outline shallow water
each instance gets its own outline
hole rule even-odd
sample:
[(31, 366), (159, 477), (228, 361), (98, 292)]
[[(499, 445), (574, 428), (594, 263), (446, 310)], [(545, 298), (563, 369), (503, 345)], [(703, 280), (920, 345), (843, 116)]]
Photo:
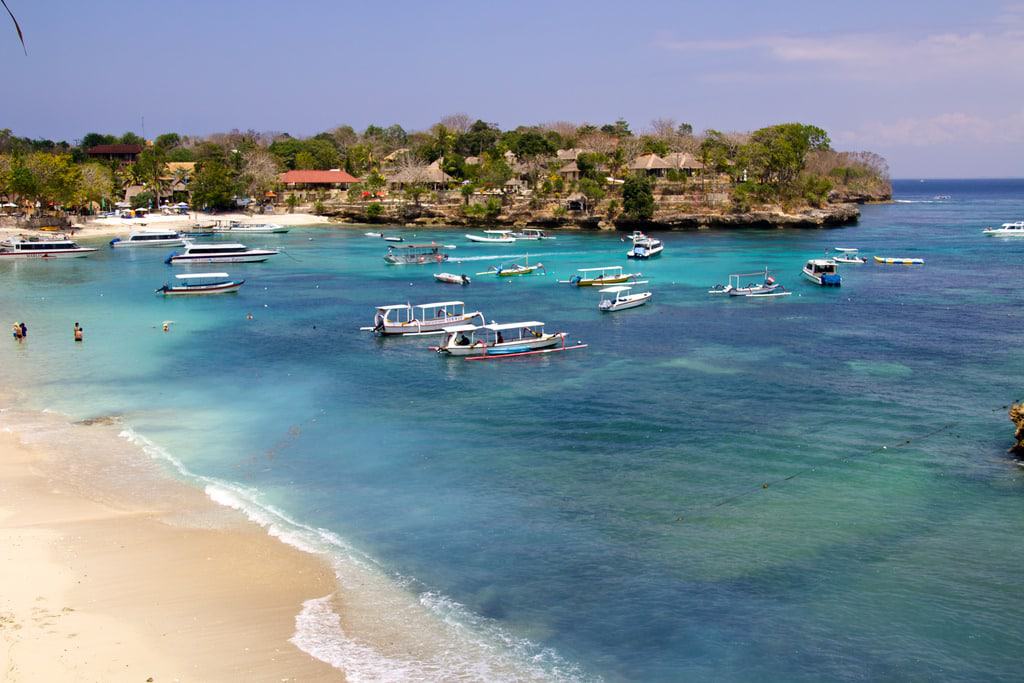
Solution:
[[(644, 680), (714, 679), (1008, 678), (1016, 675), (1024, 634), (1021, 590), (1024, 472), (1005, 453), (1012, 430), (1002, 406), (1021, 395), (1020, 296), (1024, 242), (981, 236), (987, 225), (1024, 218), (1023, 181), (898, 182), (896, 204), (865, 207), (858, 226), (824, 231), (709, 231), (665, 234), (666, 254), (650, 263), (628, 264), (618, 235), (559, 233), (555, 241), (528, 244), (530, 261), (544, 261), (549, 275), (497, 280), (473, 274), (526, 247), (469, 244), (459, 231), (420, 231), (419, 237), (456, 245), (461, 264), (389, 267), (381, 259), (387, 245), (356, 230), (303, 229), (245, 240), (286, 250), (268, 263), (227, 266), (248, 280), (239, 295), (166, 300), (151, 293), (177, 270), (163, 264), (166, 250), (105, 250), (89, 258), (62, 262), (1, 264), (0, 311), (30, 326), (26, 344), (0, 344), (0, 360), (29, 403), (81, 417), (122, 414), (127, 432), (156, 456), (172, 458), (219, 501), (242, 508), (287, 539), (334, 555), (349, 610), (333, 617), (320, 603), (305, 606), (296, 641), (356, 673), (352, 678), (592, 678)], [(441, 358), (424, 349), (437, 338), (375, 339), (357, 329), (371, 322), (374, 305), (462, 298), (490, 320), (541, 319), (591, 346), (571, 353), (483, 364)], [(610, 315), (597, 313), (597, 292), (553, 284), (581, 266), (632, 265), (651, 279), (652, 304)], [(836, 246), (858, 247), (867, 254), (924, 257), (924, 267), (842, 266), (843, 287), (821, 289), (799, 279), (800, 265)], [(708, 295), (708, 286), (767, 266), (794, 295), (749, 302)], [(432, 282), (437, 270), (472, 274), (466, 289)], [(70, 341), (74, 320), (86, 327), (84, 344)]]

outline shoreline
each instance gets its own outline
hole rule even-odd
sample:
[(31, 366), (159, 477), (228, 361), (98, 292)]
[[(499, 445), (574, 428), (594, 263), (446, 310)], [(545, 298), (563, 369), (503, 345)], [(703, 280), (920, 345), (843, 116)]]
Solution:
[[(338, 584), (326, 559), (285, 544), (237, 512), (218, 505), (200, 490), (161, 472), (158, 463), (131, 456), (132, 445), (116, 437), (116, 424), (73, 425), (53, 414), (7, 409), (0, 414), (0, 546), (0, 580), (6, 588), (0, 596), (0, 669), (10, 681), (53, 680), (345, 680), (343, 672), (301, 650), (293, 641), (297, 619), (308, 601), (334, 602)], [(82, 447), (55, 448), (53, 436)], [(27, 420), (28, 431), (11, 425)]]

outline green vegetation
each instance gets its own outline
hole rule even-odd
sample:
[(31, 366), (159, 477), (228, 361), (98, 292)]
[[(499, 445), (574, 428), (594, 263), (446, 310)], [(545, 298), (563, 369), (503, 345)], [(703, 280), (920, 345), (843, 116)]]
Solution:
[(653, 193), (650, 181), (645, 175), (633, 175), (627, 178), (623, 186), (622, 201), (624, 213), (630, 218), (636, 220), (650, 220), (654, 214), (654, 202)]

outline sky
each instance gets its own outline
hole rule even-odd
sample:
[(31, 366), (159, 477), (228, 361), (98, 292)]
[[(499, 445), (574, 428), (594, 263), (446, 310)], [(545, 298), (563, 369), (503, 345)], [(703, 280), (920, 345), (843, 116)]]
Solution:
[(655, 119), (670, 118), (704, 129), (743, 131), (789, 121), (812, 123), (829, 131), (835, 149), (876, 151), (888, 159), (893, 177), (1024, 177), (1024, 1), (988, 0), (860, 0), (856, 2), (700, 0), (609, 2), (602, 0), (523, 0), (513, 3), (460, 0), (360, 3), (343, 0), (199, 0), (155, 1), (7, 0), (26, 34), (27, 57), (6, 17), (0, 16), (0, 56), (4, 85), (0, 100), (0, 126), (20, 135), (74, 141), (89, 131), (206, 134), (238, 128), (308, 135), (340, 125), (399, 124), (408, 130), (426, 128), (446, 114), (461, 112), (505, 127), (562, 120), (603, 124), (622, 117), (639, 133)]

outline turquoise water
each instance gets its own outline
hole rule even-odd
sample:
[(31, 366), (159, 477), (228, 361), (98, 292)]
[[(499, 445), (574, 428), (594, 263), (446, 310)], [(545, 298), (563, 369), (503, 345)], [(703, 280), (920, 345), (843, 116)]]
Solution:
[[(714, 231), (663, 234), (667, 251), (658, 261), (630, 264), (618, 235), (559, 233), (555, 241), (529, 244), (530, 259), (545, 262), (549, 275), (503, 280), (480, 276), (466, 289), (432, 282), (436, 270), (473, 274), (527, 247), (470, 244), (458, 230), (418, 233), (459, 247), (452, 254), (469, 260), (437, 267), (385, 266), (385, 244), (354, 229), (301, 229), (244, 240), (286, 250), (268, 263), (226, 266), (249, 281), (237, 296), (165, 299), (152, 294), (175, 270), (163, 263), (167, 250), (104, 250), (85, 260), (1, 264), (0, 302), (6, 321), (27, 320), (30, 336), (24, 345), (0, 344), (0, 361), (33, 404), (81, 417), (118, 413), (135, 434), (222, 500), (262, 516), (379, 577), (380, 613), (417, 606), (443, 624), (461, 656), (440, 656), (444, 646), (370, 656), (355, 625), (331, 640), (327, 619), (310, 649), (371, 679), (387, 671), (401, 678), (603, 678), (609, 680), (1016, 678), (1023, 641), (1024, 471), (1005, 453), (1013, 429), (1002, 406), (1023, 395), (1020, 303), (1024, 242), (981, 236), (982, 227), (1024, 218), (1024, 181), (897, 182), (897, 203), (865, 207), (859, 226), (824, 231)], [(591, 346), (571, 353), (484, 363), (442, 358), (426, 350), (437, 338), (376, 339), (357, 328), (371, 324), (374, 305), (451, 299), (482, 309), (489, 320), (541, 319)], [(610, 315), (597, 312), (597, 292), (554, 284), (578, 268), (607, 265), (639, 268), (650, 279), (651, 305)], [(800, 280), (802, 263), (838, 245), (876, 255), (924, 257), (924, 267), (842, 266), (843, 287), (825, 290)], [(794, 295), (749, 302), (707, 295), (709, 285), (767, 266)], [(70, 341), (75, 320), (85, 327), (85, 344)]]

